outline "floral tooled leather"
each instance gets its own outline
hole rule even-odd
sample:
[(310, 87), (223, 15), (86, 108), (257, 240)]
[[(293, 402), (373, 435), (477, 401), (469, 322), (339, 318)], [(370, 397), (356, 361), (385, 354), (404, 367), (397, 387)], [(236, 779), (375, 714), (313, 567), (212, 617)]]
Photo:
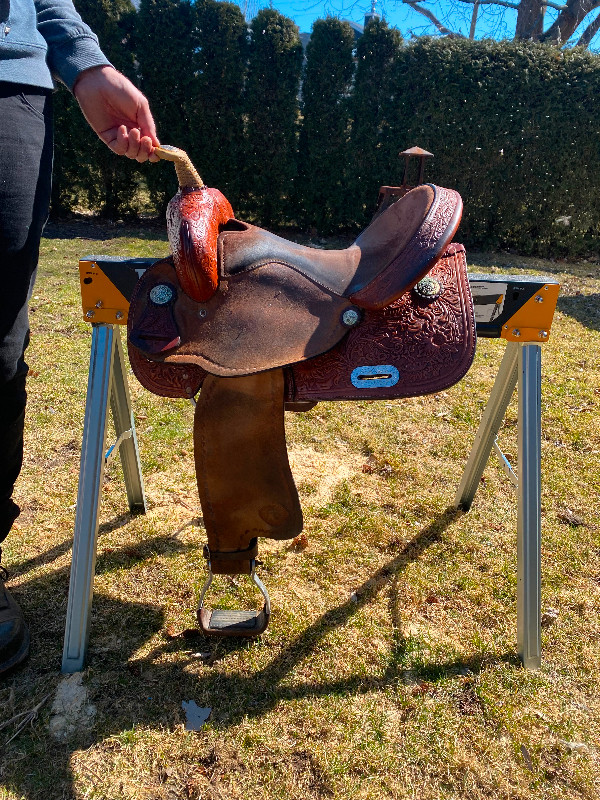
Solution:
[[(345, 339), (328, 352), (302, 363), (296, 364), (286, 370), (286, 402), (309, 401), (375, 399), (383, 400), (422, 395), (440, 391), (459, 381), (471, 366), (475, 349), (475, 324), (467, 272), (464, 246), (452, 243), (445, 250), (441, 258), (428, 274), (443, 287), (440, 295), (429, 300), (420, 297), (414, 291), (404, 294), (400, 299), (381, 311), (367, 311), (360, 325), (350, 331)], [(357, 388), (351, 381), (352, 371), (365, 365), (390, 365), (398, 372), (398, 381), (393, 385), (370, 389), (367, 381), (364, 388)]]

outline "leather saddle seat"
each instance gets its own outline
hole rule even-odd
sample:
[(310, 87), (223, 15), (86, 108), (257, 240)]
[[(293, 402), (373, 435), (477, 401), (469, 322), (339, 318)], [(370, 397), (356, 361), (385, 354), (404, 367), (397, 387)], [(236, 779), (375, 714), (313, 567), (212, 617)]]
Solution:
[(130, 342), (149, 358), (173, 364), (193, 364), (223, 378), (249, 374), (308, 360), (334, 347), (361, 319), (364, 312), (385, 308), (410, 289), (431, 269), (451, 240), (460, 221), (462, 202), (457, 192), (430, 185), (420, 185), (390, 207), (367, 228), (347, 250), (321, 250), (300, 245), (233, 218), (221, 226), (217, 241), (218, 288), (202, 303), (183, 292), (177, 280), (175, 267), (168, 260), (153, 268), (152, 280), (141, 278), (132, 307), (133, 323), (130, 327)]

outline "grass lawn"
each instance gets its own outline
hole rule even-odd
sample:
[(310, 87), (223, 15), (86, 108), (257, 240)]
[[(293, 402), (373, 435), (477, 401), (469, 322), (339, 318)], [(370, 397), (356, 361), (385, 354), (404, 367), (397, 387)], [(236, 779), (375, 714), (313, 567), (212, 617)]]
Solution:
[[(160, 256), (168, 251), (160, 230), (82, 225), (52, 227), (43, 243), (39, 278), (33, 300), (26, 460), (16, 495), (24, 510), (3, 549), (13, 588), (31, 624), (33, 653), (24, 668), (0, 684), (0, 763), (0, 800), (209, 800), (424, 799), (600, 798), (600, 531), (597, 511), (600, 498), (600, 268), (596, 263), (559, 263), (499, 254), (468, 254), (470, 271), (555, 275), (563, 285), (550, 341), (543, 347), (542, 521), (543, 529), (543, 665), (541, 671), (524, 671), (516, 655), (516, 494), (499, 464), (491, 460), (469, 514), (454, 512), (451, 505), (504, 349), (502, 341), (480, 340), (473, 368), (460, 384), (438, 395), (402, 401), (319, 404), (310, 413), (286, 416), (290, 455), (305, 515), (306, 550), (294, 550), (288, 542), (261, 541), (261, 575), (272, 594), (273, 614), (269, 631), (256, 642), (212, 642), (193, 633), (197, 595), (204, 578), (203, 531), (194, 477), (191, 404), (154, 397), (130, 379), (149, 509), (146, 515), (130, 516), (118, 458), (109, 465), (104, 485), (88, 667), (81, 678), (80, 723), (58, 730), (51, 709), (57, 688), (65, 684), (60, 672), (91, 330), (81, 317), (77, 262), (85, 254)], [(182, 700), (213, 709), (201, 732), (185, 731)], [(502, 450), (516, 462), (516, 396), (499, 437)], [(237, 588), (221, 578), (224, 597)]]

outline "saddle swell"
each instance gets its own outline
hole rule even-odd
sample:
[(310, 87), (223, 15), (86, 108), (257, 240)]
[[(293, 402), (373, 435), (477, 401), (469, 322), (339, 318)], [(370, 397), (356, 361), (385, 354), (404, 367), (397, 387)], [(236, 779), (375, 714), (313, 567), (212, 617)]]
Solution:
[(218, 284), (217, 249), (217, 239), (222, 226), (233, 217), (233, 211), (228, 201), (219, 190), (204, 186), (200, 188), (182, 188), (170, 201), (167, 208), (167, 230), (176, 270), (182, 289), (191, 297), (200, 303), (206, 301), (216, 292)]
[[(269, 595), (255, 573), (258, 538), (290, 539), (302, 531), (302, 512), (288, 459), (283, 416), (285, 404), (302, 411), (320, 400), (388, 399), (438, 391), (459, 380), (471, 365), (475, 344), (475, 326), (463, 247), (450, 244), (460, 220), (463, 202), (455, 191), (424, 184), (411, 191), (375, 219), (347, 250), (327, 251), (301, 246), (239, 220), (212, 190), (181, 190), (170, 206), (169, 235), (173, 257), (155, 263), (138, 282), (130, 307), (128, 337), (131, 366), (141, 383), (151, 391), (167, 396), (193, 398), (201, 388), (194, 419), (194, 446), (197, 483), (208, 542), (209, 577), (201, 593), (198, 614), (199, 627), (210, 636), (258, 636), (267, 626), (270, 614)], [(266, 599), (262, 611), (209, 611), (203, 601), (214, 574), (248, 574)]]

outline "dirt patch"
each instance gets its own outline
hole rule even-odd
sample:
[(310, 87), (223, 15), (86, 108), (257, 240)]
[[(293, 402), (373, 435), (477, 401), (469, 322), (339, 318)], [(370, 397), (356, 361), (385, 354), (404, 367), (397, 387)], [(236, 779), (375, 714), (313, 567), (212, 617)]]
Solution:
[(302, 501), (314, 506), (321, 506), (330, 501), (337, 486), (344, 480), (348, 479), (359, 472), (361, 466), (355, 455), (342, 452), (319, 452), (309, 447), (289, 448), (289, 458), (291, 467)]
[(49, 730), (52, 737), (59, 741), (67, 740), (80, 731), (88, 731), (93, 725), (96, 714), (96, 707), (88, 702), (88, 689), (82, 684), (82, 673), (76, 673), (66, 677), (59, 683), (52, 707), (52, 714), (49, 724)]

